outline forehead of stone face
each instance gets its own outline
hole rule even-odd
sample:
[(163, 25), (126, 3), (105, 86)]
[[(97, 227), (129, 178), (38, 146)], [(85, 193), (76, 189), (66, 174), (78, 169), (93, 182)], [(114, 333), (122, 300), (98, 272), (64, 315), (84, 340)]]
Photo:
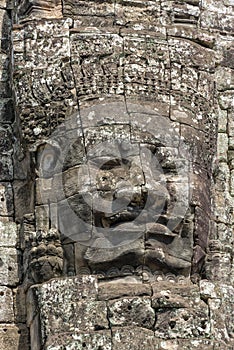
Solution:
[(90, 167), (105, 170), (112, 169), (112, 173), (117, 175), (121, 168), (127, 169), (131, 168), (131, 172), (139, 172), (139, 169), (150, 168), (155, 170), (154, 174), (148, 169), (148, 177), (154, 178), (159, 176), (162, 170), (166, 173), (176, 173), (178, 167), (186, 166), (186, 155), (181, 153), (181, 148), (176, 130), (175, 130), (172, 136), (173, 129), (172, 125), (170, 130), (163, 125), (157, 125), (156, 133), (146, 130), (143, 122), (142, 129), (139, 124), (115, 124), (87, 127), (83, 129), (80, 126), (71, 130), (63, 130), (52, 136), (50, 140), (40, 145), (37, 149), (37, 161), (41, 171), (50, 174), (61, 172), (71, 168), (88, 162)]

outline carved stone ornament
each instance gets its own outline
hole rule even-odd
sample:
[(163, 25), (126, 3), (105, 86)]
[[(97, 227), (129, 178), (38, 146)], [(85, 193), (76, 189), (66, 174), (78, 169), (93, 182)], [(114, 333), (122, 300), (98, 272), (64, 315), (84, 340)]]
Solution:
[(55, 277), (58, 277), (62, 275), (63, 265), (63, 251), (59, 239), (59, 235), (55, 229), (51, 229), (47, 232), (38, 231), (36, 235), (36, 240), (32, 244), (32, 246), (29, 252), (29, 275), (35, 283), (41, 283)]

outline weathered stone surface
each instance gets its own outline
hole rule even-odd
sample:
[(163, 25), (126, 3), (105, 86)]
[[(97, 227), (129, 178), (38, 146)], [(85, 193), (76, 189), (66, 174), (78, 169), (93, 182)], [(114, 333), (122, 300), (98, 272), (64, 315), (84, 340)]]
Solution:
[(109, 301), (108, 306), (108, 315), (110, 324), (112, 327), (121, 326), (127, 326), (130, 324), (134, 326), (142, 327), (152, 329), (154, 325), (155, 321), (155, 312), (151, 306), (151, 302), (150, 298), (147, 297), (143, 298), (124, 298), (116, 300)]
[(4, 181), (9, 181), (13, 180), (13, 166), (11, 156), (10, 154), (6, 155), (1, 155), (0, 165), (1, 175), (1, 180)]
[(34, 19), (51, 18), (62, 18), (62, 3), (58, 0), (53, 0), (46, 3), (42, 1), (22, 1), (18, 7), (17, 10), (19, 18), (22, 22)]
[(22, 325), (17, 326), (8, 324), (1, 324), (0, 329), (0, 345), (2, 349), (17, 350), (18, 350), (20, 346), (22, 348), (26, 350), (28, 350), (29, 349), (27, 329)]
[(101, 300), (107, 300), (116, 299), (119, 297), (141, 296), (151, 296), (152, 292), (151, 286), (149, 284), (135, 283), (124, 283), (117, 280), (114, 284), (113, 282), (109, 283), (107, 282), (99, 283), (98, 288), (98, 299)]
[(33, 212), (34, 201), (34, 197), (33, 193), (34, 189), (34, 185), (32, 181), (30, 180), (26, 182), (27, 181), (19, 181), (15, 180), (13, 184), (13, 188), (14, 196), (15, 197), (14, 202), (16, 210), (15, 211), (16, 219), (19, 221), (26, 214)]
[(211, 315), (211, 330), (214, 335), (216, 339), (225, 339), (227, 343), (230, 339), (232, 342), (234, 333), (233, 322), (233, 286), (229, 286), (225, 284), (217, 288), (216, 286), (218, 294), (216, 298), (212, 298), (208, 299), (208, 303)]
[(136, 327), (132, 327), (128, 326), (130, 327), (118, 328), (114, 328), (113, 333), (113, 338), (112, 342), (113, 346), (112, 350), (120, 350), (124, 349), (129, 350), (133, 349), (140, 350), (154, 350), (158, 349), (158, 341), (154, 336), (154, 332), (143, 328)]
[(12, 187), (10, 183), (3, 183), (1, 184), (0, 185), (0, 216), (13, 216), (13, 196)]
[[(33, 140), (37, 137), (42, 138), (43, 135), (50, 134), (48, 127), (56, 127), (58, 120), (64, 120), (65, 116), (70, 112), (72, 105), (76, 106), (76, 100), (72, 72), (69, 63), (70, 57), (69, 28), (72, 20), (61, 20), (61, 22), (55, 21), (37, 24), (36, 22), (32, 21), (25, 24), (25, 30), (30, 33), (23, 43), (21, 52), (16, 52), (14, 64), (15, 64), (14, 74), (14, 78), (19, 88), (17, 97), (19, 102), (22, 119), (23, 132), (24, 138)], [(15, 28), (15, 36), (16, 46), (19, 41), (22, 42), (22, 37), (20, 37), (19, 28)], [(34, 101), (33, 107), (28, 105), (28, 93)], [(50, 61), (47, 60), (48, 56), (48, 50), (54, 51), (55, 55), (50, 57)], [(34, 87), (32, 92), (28, 92), (28, 88), (31, 83), (32, 78)], [(32, 116), (36, 113), (38, 122), (32, 121)], [(61, 54), (65, 58), (57, 60), (56, 57)], [(46, 115), (51, 117), (51, 122), (45, 120)], [(62, 98), (66, 102), (62, 107), (60, 102)], [(53, 100), (53, 107), (48, 104), (49, 100)], [(43, 100), (45, 104), (46, 108), (39, 105)], [(24, 82), (25, 89), (21, 89), (21, 82)], [(26, 53), (25, 58), (22, 53), (25, 47)], [(33, 123), (33, 127), (27, 127)], [(32, 53), (30, 47), (34, 48)], [(56, 117), (54, 113), (57, 109)], [(30, 73), (33, 68), (33, 74)], [(45, 41), (41, 40), (46, 37)]]
[(174, 338), (209, 338), (210, 334), (210, 327), (208, 315), (208, 308), (204, 302), (203, 309), (186, 308), (178, 308), (180, 309), (170, 308), (169, 310), (165, 309), (158, 309), (156, 313), (157, 320), (155, 327), (155, 336), (161, 338), (167, 339)]
[(19, 287), (13, 290), (14, 312), (15, 318), (15, 322), (18, 323), (26, 323), (26, 297), (25, 290), (23, 287)]
[(19, 257), (20, 257), (19, 253), (15, 248), (1, 247), (0, 250), (0, 283), (1, 285), (12, 286), (16, 286), (16, 285), (19, 281), (19, 274), (20, 272), (18, 263), (19, 261)]
[[(98, 301), (98, 302), (93, 301), (88, 303), (85, 301), (74, 303), (74, 302), (70, 305), (66, 302), (65, 309), (62, 313), (59, 312), (61, 305), (57, 311), (49, 314), (47, 314), (47, 305), (40, 303), (38, 307), (39, 307), (40, 311), (40, 317), (45, 319), (45, 323), (41, 325), (41, 330), (45, 337), (55, 333), (70, 332), (74, 329), (78, 332), (91, 331), (108, 328), (107, 311), (105, 302)], [(77, 319), (77, 315), (81, 315), (83, 316)]]
[(18, 235), (17, 225), (13, 222), (9, 222), (3, 223), (5, 222), (0, 222), (0, 247), (15, 247), (17, 243)]
[(202, 349), (213, 350), (214, 346), (214, 342), (211, 340), (198, 340), (200, 339), (192, 340), (188, 340), (180, 339), (178, 340), (163, 340), (159, 341), (159, 348), (157, 349), (164, 350), (172, 350), (170, 349), (177, 350), (187, 350), (191, 349), (198, 350)]
[(153, 291), (152, 300), (152, 307), (156, 309), (167, 308), (188, 308), (199, 307), (203, 308), (203, 304), (200, 299), (199, 288), (195, 285), (189, 284), (191, 283), (185, 284), (176, 284), (169, 282), (161, 282), (157, 283), (153, 283), (152, 286)]
[(60, 350), (64, 349), (64, 347), (68, 350), (76, 349), (78, 350), (82, 350), (85, 348), (95, 350), (101, 350), (99, 349), (108, 350), (112, 350), (112, 340), (110, 331), (100, 331), (96, 332), (82, 333), (77, 334), (75, 333), (58, 335), (50, 337), (47, 342), (44, 348), (46, 350)]
[(1, 305), (0, 316), (0, 322), (3, 323), (9, 323), (14, 321), (13, 302), (12, 290), (6, 287), (0, 287), (0, 302), (2, 306)]
[[(31, 288), (28, 295), (28, 317), (28, 322), (35, 337), (35, 341), (39, 344), (43, 344), (46, 338), (53, 335), (54, 333), (69, 332), (73, 331), (74, 329), (78, 331), (84, 331), (92, 328), (94, 330), (108, 328), (107, 311), (105, 302), (99, 302), (95, 301), (97, 293), (96, 279), (92, 276), (84, 276), (65, 279), (55, 279), (43, 284)], [(38, 330), (38, 319), (41, 319), (41, 326)], [(82, 318), (77, 318), (77, 314), (82, 315)], [(56, 309), (54, 303), (56, 299)], [(50, 310), (48, 314), (48, 309)]]

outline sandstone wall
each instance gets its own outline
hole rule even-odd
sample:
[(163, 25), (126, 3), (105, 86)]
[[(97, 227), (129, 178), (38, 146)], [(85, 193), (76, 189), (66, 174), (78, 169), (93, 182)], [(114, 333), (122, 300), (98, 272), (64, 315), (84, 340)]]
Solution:
[(0, 321), (0, 347), (3, 349), (17, 349), (21, 347), (27, 348), (27, 341), (28, 333), (25, 324), (25, 317), (19, 315), (16, 307), (17, 301), (17, 287), (20, 283), (20, 261), (21, 257), (18, 242), (18, 238), (17, 225), (14, 219), (15, 217), (14, 194), (13, 188), (14, 172), (13, 160), (15, 132), (14, 121), (15, 121), (14, 100), (12, 89), (12, 42), (11, 38), (12, 32), (12, 15), (13, 3), (6, 1), (1, 1), (0, 6), (0, 32), (1, 42), (0, 65), (0, 155), (0, 249), (1, 253), (0, 260), (0, 298), (1, 302)]

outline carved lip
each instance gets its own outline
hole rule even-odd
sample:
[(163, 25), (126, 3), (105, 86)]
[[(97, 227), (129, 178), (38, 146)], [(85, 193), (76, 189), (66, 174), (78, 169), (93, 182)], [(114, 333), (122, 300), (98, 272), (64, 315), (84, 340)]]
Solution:
[(143, 208), (129, 205), (126, 209), (116, 213), (116, 214), (111, 215), (105, 214), (101, 219), (101, 223), (103, 227), (114, 227), (122, 224), (127, 222), (131, 222), (135, 220), (142, 212)]

